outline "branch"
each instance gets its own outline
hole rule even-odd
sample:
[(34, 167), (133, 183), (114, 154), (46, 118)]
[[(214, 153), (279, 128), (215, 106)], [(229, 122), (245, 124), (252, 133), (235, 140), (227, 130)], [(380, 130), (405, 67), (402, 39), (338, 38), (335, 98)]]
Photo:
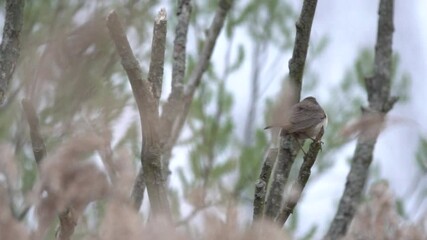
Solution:
[(204, 204), (200, 206), (195, 207), (187, 216), (180, 220), (175, 223), (176, 228), (177, 227), (181, 227), (180, 226), (188, 224), (194, 217), (202, 211), (215, 205), (215, 204), (211, 203), (213, 204)]
[[(151, 60), (149, 70), (148, 76), (148, 80), (152, 85), (152, 91), (155, 98), (158, 106), (161, 95), (163, 78), (164, 66), (165, 47), (167, 28), (167, 24), (166, 13), (164, 9), (161, 9), (155, 21), (153, 32)], [(139, 209), (142, 203), (144, 193), (146, 185), (144, 179), (143, 168), (141, 167), (134, 185), (132, 191), (131, 197), (133, 200), (134, 205), (136, 209)]]
[(263, 216), (266, 193), (274, 163), (278, 154), (278, 149), (276, 148), (270, 148), (264, 161), (259, 178), (255, 186), (254, 203), (253, 216), (253, 220), (259, 219), (259, 218)]
[(141, 161), (144, 172), (144, 179), (146, 184), (152, 212), (156, 215), (160, 213), (164, 214), (170, 219), (170, 214), (169, 203), (167, 197), (167, 191), (162, 173), (160, 156), (161, 152), (158, 134), (158, 129), (159, 115), (157, 103), (154, 95), (151, 91), (150, 83), (142, 79), (142, 72), (140, 66), (131, 49), (123, 28), (118, 18), (117, 14), (113, 11), (107, 16), (107, 26), (121, 60), (122, 65), (128, 76), (139, 112), (142, 129), (142, 135), (143, 141), (141, 153)]
[(257, 110), (257, 103), (259, 99), (259, 82), (261, 67), (260, 57), (262, 49), (263, 43), (259, 42), (254, 46), (252, 61), (252, 69), (253, 67), (251, 78), (251, 91), (248, 114), (246, 120), (244, 134), (244, 142), (245, 146), (250, 146), (253, 141), (253, 135), (254, 123), (256, 118)]
[(309, 43), (312, 24), (313, 21), (317, 3), (317, 0), (304, 0), (301, 12), (299, 19), (296, 24), (296, 34), (293, 52), (292, 57), (289, 62), (289, 76), (294, 92), (294, 104), (299, 102), (301, 91), (302, 84), (302, 80)]
[(168, 166), (172, 148), (176, 141), (171, 141), (171, 134), (173, 127), (178, 115), (182, 112), (183, 107), (182, 104), (182, 100), (184, 81), (186, 62), (186, 48), (188, 28), (192, 9), (191, 4), (191, 0), (180, 0), (178, 4), (177, 14), (178, 18), (178, 23), (175, 30), (175, 36), (173, 53), (172, 72), (172, 89), (167, 101), (163, 107), (161, 119), (161, 127), (160, 138), (163, 154), (163, 159), (162, 157), (164, 167), (163, 172), (164, 177), (168, 176), (169, 172)]
[[(301, 93), (302, 79), (309, 43), (311, 28), (317, 4), (317, 0), (304, 0), (300, 16), (296, 24), (296, 32), (295, 43), (292, 56), (289, 62), (289, 71), (290, 87), (292, 91), (291, 103), (286, 103), (291, 105), (295, 104), (299, 101)], [(276, 217), (281, 205), (283, 191), (287, 182), (288, 177), (296, 155), (295, 148), (293, 147), (295, 142), (293, 138), (282, 131), (280, 139), (280, 146), (278, 159), (276, 162), (272, 186), (268, 194), (267, 208), (266, 215), (274, 219)]]
[[(391, 75), (392, 43), (392, 35), (394, 30), (393, 23), (393, 10), (394, 0), (381, 0), (379, 7), (379, 15), (377, 39), (375, 51), (374, 77), (366, 78), (366, 88), (368, 95), (368, 99), (371, 110), (377, 112), (385, 114), (392, 108), (397, 99), (396, 97), (390, 97)], [(324, 239), (338, 239), (343, 237), (346, 233), (361, 199), (362, 193), (368, 177), (369, 167), (372, 161), (374, 147), (379, 133), (379, 130), (374, 136), (367, 138), (367, 132), (362, 132), (359, 137), (343, 194), (340, 201), (336, 214)], [(364, 112), (362, 114), (370, 114)]]
[(41, 136), (39, 129), (39, 120), (37, 116), (34, 108), (31, 103), (29, 99), (23, 99), (21, 102), (28, 124), (29, 124), (32, 147), (34, 155), (37, 165), (39, 165), (40, 164), (42, 159), (46, 156), (46, 149), (43, 138)]
[(311, 144), (309, 150), (305, 156), (304, 155), (304, 160), (300, 168), (297, 180), (292, 186), (290, 193), (290, 195), (286, 200), (280, 212), (275, 221), (279, 223), (280, 225), (284, 225), (290, 215), (293, 211), (293, 210), (300, 199), (301, 195), (310, 176), (312, 166), (313, 166), (318, 154), (321, 149), (322, 144), (321, 139), (324, 133), (323, 126), (316, 138)]
[(158, 103), (161, 95), (163, 78), (164, 67), (165, 47), (167, 28), (166, 12), (165, 9), (161, 9), (155, 21), (153, 32), (152, 48), (151, 58), (148, 76), (148, 80), (152, 85), (152, 92)]
[[(163, 110), (162, 121), (163, 122), (162, 129), (163, 129), (162, 142), (164, 145), (163, 151), (165, 156), (171, 156), (171, 152), (173, 147), (176, 143), (184, 124), (190, 108), (195, 91), (199, 85), (203, 74), (207, 70), (214, 47), (220, 32), (224, 24), (226, 16), (232, 5), (233, 0), (220, 0), (214, 19), (208, 31), (208, 34), (201, 53), (198, 58), (198, 62), (189, 78), (189, 82), (181, 94), (181, 83), (177, 78), (175, 81), (176, 91), (173, 89), (168, 101)], [(169, 161), (164, 161), (166, 166)], [(177, 40), (175, 42), (176, 45)]]
[(4, 25), (3, 30), (3, 35), (2, 42), (0, 45), (0, 106), (5, 100), (7, 91), (17, 63), (20, 53), (20, 35), (23, 23), (23, 15), (25, 0), (6, 0), (6, 13)]
[(200, 84), (203, 73), (207, 70), (213, 50), (220, 32), (224, 24), (226, 16), (228, 12), (232, 5), (233, 1), (231, 0), (221, 0), (217, 9), (215, 16), (211, 25), (208, 31), (208, 34), (201, 53), (198, 60), (199, 60), (189, 79), (189, 83), (185, 90), (185, 95), (192, 98), (196, 89)]
[(188, 28), (191, 14), (192, 10), (191, 4), (191, 0), (180, 0), (179, 3), (178, 10), (177, 8), (178, 23), (175, 30), (175, 35), (173, 55), (172, 78), (172, 86), (173, 92), (177, 92), (182, 94), (184, 84), (184, 80), (186, 63), (186, 48)]
[(282, 130), (280, 140), (280, 146), (277, 160), (274, 167), (273, 177), (273, 181), (270, 189), (268, 193), (267, 202), (267, 207), (265, 213), (266, 216), (272, 219), (275, 219), (278, 213), (282, 203), (282, 196), (286, 185), (288, 181), (289, 175), (297, 153), (294, 149), (298, 149), (293, 147), (295, 142), (290, 135), (283, 135), (284, 132)]
[(75, 227), (77, 224), (78, 217), (76, 212), (73, 208), (69, 207), (59, 214), (59, 222), (60, 224), (56, 234), (56, 239), (61, 240), (67, 240), (71, 239), (72, 234), (74, 233)]
[[(22, 99), (21, 103), (23, 107), (26, 118), (30, 128), (30, 134), (34, 156), (36, 161), (37, 165), (40, 166), (42, 160), (46, 155), (46, 148), (42, 137), (39, 131), (39, 120), (36, 114), (36, 112), (29, 99)], [(77, 216), (74, 214), (70, 214), (74, 212), (73, 207), (68, 207), (65, 211), (58, 214), (59, 220), (60, 220), (59, 227), (57, 231), (57, 239), (64, 240), (70, 239), (74, 231), (75, 227), (77, 223)]]
[(141, 167), (134, 183), (133, 190), (132, 188), (131, 198), (133, 202), (135, 209), (139, 210), (139, 209), (141, 206), (144, 196), (144, 192), (146, 187), (144, 179), (144, 175), (142, 167)]

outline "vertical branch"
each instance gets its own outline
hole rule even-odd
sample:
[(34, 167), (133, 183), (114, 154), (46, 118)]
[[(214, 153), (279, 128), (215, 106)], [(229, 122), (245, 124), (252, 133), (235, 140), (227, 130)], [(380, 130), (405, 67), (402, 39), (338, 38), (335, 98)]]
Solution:
[(173, 55), (172, 78), (172, 87), (173, 91), (177, 91), (182, 94), (184, 84), (184, 80), (186, 63), (186, 48), (188, 28), (192, 10), (191, 4), (191, 0), (179, 0), (177, 13), (178, 19), (178, 23), (175, 30), (175, 35)]
[(41, 136), (39, 129), (39, 120), (37, 116), (34, 108), (31, 103), (28, 99), (25, 99), (21, 101), (21, 102), (30, 130), (30, 134), (33, 152), (34, 154), (35, 160), (38, 165), (40, 164), (42, 159), (46, 156), (46, 149), (43, 138)]
[(296, 24), (296, 34), (293, 52), (292, 57), (289, 62), (289, 76), (294, 92), (294, 100), (293, 104), (299, 102), (301, 92), (302, 84), (302, 80), (309, 43), (311, 30), (317, 4), (317, 0), (304, 0), (300, 16)]
[[(47, 155), (46, 149), (43, 138), (41, 136), (39, 129), (39, 120), (35, 110), (29, 99), (25, 99), (21, 102), (30, 130), (30, 134), (33, 152), (37, 165), (40, 166), (42, 159)], [(73, 208), (68, 206), (66, 210), (58, 214), (59, 222), (59, 227), (57, 233), (57, 239), (62, 240), (69, 240), (74, 232), (75, 227), (77, 223), (77, 217)], [(50, 201), (46, 200), (43, 204), (46, 204)], [(55, 216), (52, 213), (51, 217)]]
[(7, 91), (17, 63), (20, 53), (20, 35), (23, 23), (23, 15), (25, 0), (6, 0), (6, 13), (3, 31), (3, 35), (2, 42), (0, 45), (0, 105), (5, 101)]
[[(317, 4), (317, 0), (304, 0), (300, 16), (296, 24), (296, 32), (295, 43), (292, 56), (289, 62), (289, 75), (291, 95), (287, 98), (293, 102), (291, 103), (280, 103), (292, 105), (298, 102), (301, 94), (302, 80), (309, 42), (312, 24)], [(294, 150), (292, 137), (286, 134), (282, 131), (280, 135), (280, 145), (278, 158), (275, 165), (275, 169), (273, 173), (273, 183), (268, 195), (266, 215), (273, 219), (275, 219), (279, 211), (282, 200), (282, 195), (293, 163), (297, 153)]]
[(316, 137), (315, 141), (311, 144), (309, 150), (305, 156), (303, 163), (300, 168), (296, 183), (294, 182), (290, 191), (290, 195), (287, 198), (280, 212), (275, 221), (282, 225), (286, 222), (288, 218), (293, 211), (296, 205), (300, 199), (302, 192), (311, 174), (311, 169), (314, 164), (318, 154), (321, 149), (321, 143), (322, 145), (321, 139), (324, 133), (323, 126), (322, 129)]
[(161, 9), (157, 17), (156, 18), (153, 30), (152, 49), (151, 58), (149, 70), (148, 75), (148, 80), (152, 85), (152, 92), (158, 103), (161, 95), (163, 78), (164, 67), (165, 47), (167, 28), (167, 22), (166, 18), (167, 18), (165, 9)]
[[(161, 151), (158, 133), (159, 114), (157, 102), (155, 96), (151, 90), (150, 83), (143, 79), (140, 66), (131, 49), (123, 28), (118, 18), (117, 14), (113, 11), (107, 16), (107, 25), (111, 37), (115, 44), (118, 53), (121, 59), (122, 65), (126, 72), (131, 85), (134, 96), (138, 107), (142, 129), (142, 134), (143, 142), (141, 152), (141, 162), (143, 170), (144, 179), (147, 187), (148, 195), (153, 213), (157, 215), (161, 213), (170, 218), (169, 203), (167, 197), (167, 191), (164, 179), (162, 176), (161, 155)], [(155, 65), (151, 67), (162, 67), (164, 66)]]
[[(379, 14), (377, 38), (375, 50), (374, 73), (373, 77), (365, 78), (370, 110), (376, 112), (386, 114), (393, 106), (398, 99), (397, 97), (390, 97), (390, 93), (391, 81), (390, 77), (392, 53), (392, 35), (394, 30), (393, 23), (393, 16), (394, 0), (381, 0), (379, 7)], [(346, 233), (361, 199), (362, 193), (368, 177), (369, 167), (372, 161), (374, 148), (379, 133), (375, 134), (365, 132), (361, 132), (357, 144), (348, 176), (344, 191), (334, 218), (324, 239), (338, 239), (343, 237)], [(372, 137), (366, 138), (369, 133)], [(369, 114), (365, 112), (362, 114)]]
[(282, 196), (289, 177), (290, 172), (295, 159), (297, 153), (293, 149), (293, 138), (289, 135), (282, 136), (281, 133), (278, 158), (275, 164), (273, 175), (273, 180), (267, 198), (267, 205), (265, 213), (266, 216), (272, 219), (275, 219), (280, 209), (282, 202)]
[(162, 158), (162, 162), (164, 166), (163, 172), (165, 177), (168, 175), (169, 169), (168, 170), (170, 155), (171, 157), (171, 151), (175, 141), (171, 141), (171, 133), (176, 122), (178, 116), (182, 111), (182, 100), (186, 63), (186, 48), (188, 28), (192, 9), (191, 4), (191, 0), (180, 0), (178, 3), (177, 18), (178, 16), (178, 23), (175, 30), (175, 36), (173, 52), (172, 73), (172, 90), (167, 102), (164, 104), (161, 119), (161, 125), (160, 140), (163, 154)]
[(253, 208), (253, 220), (259, 219), (263, 216), (264, 210), (265, 199), (270, 178), (272, 169), (273, 169), (274, 163), (278, 153), (278, 148), (270, 148), (264, 161), (259, 178), (255, 186), (255, 190)]
[[(156, 18), (153, 30), (152, 49), (151, 58), (148, 76), (148, 81), (151, 83), (153, 95), (156, 101), (156, 107), (158, 108), (161, 95), (163, 78), (164, 66), (165, 48), (167, 28), (166, 11), (162, 8)], [(143, 165), (138, 174), (132, 190), (131, 198), (133, 199), (133, 202), (136, 209), (139, 209), (142, 203), (143, 198), (146, 185), (144, 180)]]

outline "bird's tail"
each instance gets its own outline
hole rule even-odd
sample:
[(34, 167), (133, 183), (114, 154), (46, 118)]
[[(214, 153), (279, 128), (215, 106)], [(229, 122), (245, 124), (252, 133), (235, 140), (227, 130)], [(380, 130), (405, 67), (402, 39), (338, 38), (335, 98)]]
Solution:
[(289, 129), (290, 125), (286, 124), (285, 125), (281, 124), (271, 124), (273, 125), (269, 125), (264, 128), (264, 130), (270, 129), (272, 128), (276, 128)]

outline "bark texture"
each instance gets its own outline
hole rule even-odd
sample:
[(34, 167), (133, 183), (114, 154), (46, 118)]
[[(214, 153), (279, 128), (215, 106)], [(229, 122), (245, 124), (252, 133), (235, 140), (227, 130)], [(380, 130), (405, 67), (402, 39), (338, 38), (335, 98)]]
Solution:
[(2, 41), (0, 45), (0, 105), (4, 103), (6, 96), (7, 91), (17, 63), (20, 53), (20, 35), (23, 24), (23, 16), (25, 0), (6, 0), (6, 13), (3, 31), (3, 36)]
[[(399, 99), (396, 97), (390, 97), (392, 49), (392, 37), (394, 29), (393, 22), (393, 18), (394, 0), (381, 0), (379, 7), (379, 15), (377, 37), (375, 50), (374, 75), (365, 79), (367, 94), (368, 92), (369, 109), (362, 112), (362, 114), (369, 114), (373, 113), (385, 114), (390, 111), (394, 104)], [(347, 177), (347, 182), (336, 213), (327, 233), (324, 239), (339, 239), (344, 237), (358, 207), (367, 181), (370, 165), (372, 161), (374, 148), (379, 132), (373, 135), (367, 132), (361, 132), (357, 144), (353, 158), (350, 171)], [(370, 135), (369, 139), (364, 136)]]

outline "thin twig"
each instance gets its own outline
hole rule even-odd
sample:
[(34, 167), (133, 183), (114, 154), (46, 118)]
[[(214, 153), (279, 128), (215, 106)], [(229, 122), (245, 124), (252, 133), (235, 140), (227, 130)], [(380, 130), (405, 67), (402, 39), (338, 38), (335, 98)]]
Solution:
[(175, 223), (175, 226), (179, 227), (180, 226), (187, 224), (198, 214), (202, 211), (208, 208), (213, 206), (213, 204), (205, 204), (194, 208), (193, 209), (188, 215)]
[(205, 40), (202, 51), (198, 57), (198, 63), (195, 67), (189, 78), (189, 82), (185, 88), (182, 96), (178, 99), (172, 96), (180, 92), (172, 92), (170, 97), (168, 103), (163, 110), (163, 113), (168, 115), (162, 115), (162, 122), (164, 123), (162, 127), (165, 133), (162, 137), (164, 146), (163, 151), (165, 159), (171, 156), (171, 152), (173, 147), (176, 143), (183, 127), (190, 108), (195, 91), (200, 84), (201, 79), (203, 75), (208, 68), (213, 51), (220, 32), (224, 24), (226, 16), (232, 5), (233, 1), (231, 0), (221, 0), (218, 5), (214, 19), (208, 31), (207, 39)]
[(4, 25), (3, 30), (3, 35), (2, 42), (0, 45), (0, 105), (4, 103), (10, 82), (14, 72), (20, 53), (20, 35), (23, 24), (23, 14), (24, 10), (25, 0), (6, 0), (6, 13)]
[[(317, 4), (317, 0), (304, 0), (300, 16), (296, 24), (296, 32), (295, 43), (292, 56), (289, 62), (289, 78), (292, 91), (292, 101), (291, 105), (295, 104), (299, 101), (301, 93), (302, 79), (309, 43), (311, 28)], [(282, 131), (281, 130), (279, 154), (273, 174), (273, 183), (268, 195), (266, 215), (275, 220), (281, 205), (283, 191), (287, 182), (290, 170), (293, 164), (296, 154), (293, 147), (295, 140), (290, 136)]]
[(251, 86), (251, 93), (250, 97), (248, 114), (246, 118), (245, 128), (244, 133), (244, 145), (249, 146), (253, 143), (254, 129), (254, 125), (256, 117), (257, 111), (257, 104), (259, 100), (259, 82), (261, 67), (264, 63), (261, 63), (260, 59), (263, 43), (259, 42), (254, 46), (252, 61), (252, 65)]
[(265, 199), (270, 178), (273, 167), (278, 154), (278, 148), (270, 148), (264, 161), (263, 166), (260, 173), (259, 178), (255, 186), (255, 190), (253, 207), (253, 220), (263, 217), (264, 209)]
[[(222, 28), (224, 24), (226, 16), (232, 5), (233, 1), (231, 0), (221, 0), (216, 11), (213, 21), (208, 31), (207, 39), (205, 40), (202, 51), (198, 59), (198, 63), (189, 78), (189, 83), (186, 87), (185, 92), (185, 96), (188, 98), (192, 98), (197, 87), (199, 86), (202, 76), (207, 69), (209, 65), (210, 61), (217, 39)], [(188, 106), (188, 100), (186, 104)]]
[(154, 95), (151, 91), (150, 83), (143, 79), (140, 66), (131, 49), (123, 28), (118, 18), (117, 14), (113, 11), (107, 16), (107, 26), (121, 60), (122, 65), (128, 76), (139, 112), (142, 129), (142, 135), (143, 141), (141, 153), (141, 163), (144, 170), (144, 179), (146, 184), (151, 207), (154, 215), (163, 214), (170, 219), (170, 210), (167, 195), (167, 191), (165, 182), (162, 176), (161, 156), (161, 152), (158, 133), (159, 112), (156, 100)]
[(303, 163), (300, 168), (296, 183), (294, 182), (290, 191), (290, 194), (286, 200), (280, 212), (275, 221), (282, 225), (286, 222), (288, 218), (293, 211), (296, 205), (300, 199), (301, 195), (310, 176), (312, 166), (313, 166), (318, 154), (321, 149), (322, 144), (321, 139), (324, 133), (323, 126), (321, 130), (318, 134), (315, 139), (311, 144), (309, 150), (305, 156)]
[[(375, 55), (374, 76), (366, 78), (366, 87), (370, 110), (385, 114), (392, 108), (397, 99), (396, 97), (390, 97), (392, 48), (392, 37), (394, 29), (393, 20), (394, 0), (380, 0), (377, 39), (375, 50)], [(362, 132), (359, 137), (348, 176), (344, 191), (334, 218), (324, 239), (340, 239), (345, 235), (362, 197), (362, 193), (367, 181), (369, 171), (369, 167), (372, 161), (374, 148), (379, 132), (373, 136), (369, 133)], [(369, 138), (363, 137), (369, 134), (372, 136)]]

